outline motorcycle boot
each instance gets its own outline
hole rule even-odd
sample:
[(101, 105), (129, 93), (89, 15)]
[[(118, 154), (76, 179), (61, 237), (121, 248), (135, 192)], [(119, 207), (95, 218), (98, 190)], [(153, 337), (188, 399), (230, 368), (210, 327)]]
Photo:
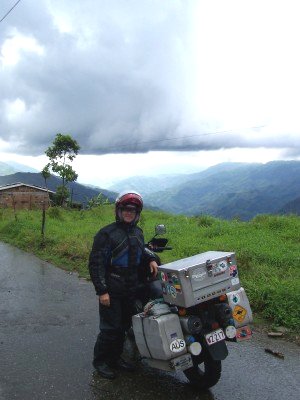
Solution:
[(112, 368), (119, 370), (123, 370), (126, 371), (131, 372), (135, 371), (135, 366), (131, 363), (126, 361), (120, 357), (116, 360), (111, 362), (108, 362), (108, 365)]
[(95, 365), (94, 363), (94, 367), (95, 369), (98, 373), (100, 375), (104, 378), (109, 379), (114, 379), (116, 376), (115, 372), (111, 369), (112, 368), (105, 363), (106, 362), (102, 362)]

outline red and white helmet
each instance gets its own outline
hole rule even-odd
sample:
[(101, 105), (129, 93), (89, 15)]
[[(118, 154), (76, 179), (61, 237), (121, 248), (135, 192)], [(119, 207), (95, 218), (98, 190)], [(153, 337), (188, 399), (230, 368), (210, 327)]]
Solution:
[(137, 207), (138, 211), (142, 211), (143, 207), (143, 203), (142, 196), (138, 193), (135, 191), (125, 191), (121, 193), (120, 193), (117, 198), (115, 202), (116, 208), (122, 207), (129, 204), (134, 205)]
[(143, 208), (143, 200), (141, 195), (137, 192), (133, 190), (129, 190), (131, 191), (125, 191), (120, 193), (116, 199), (115, 203), (115, 207), (116, 217), (117, 221), (121, 221), (121, 209), (127, 205), (131, 205), (136, 207), (137, 211), (136, 217), (134, 221), (132, 222), (136, 223), (138, 222), (140, 215), (141, 212)]

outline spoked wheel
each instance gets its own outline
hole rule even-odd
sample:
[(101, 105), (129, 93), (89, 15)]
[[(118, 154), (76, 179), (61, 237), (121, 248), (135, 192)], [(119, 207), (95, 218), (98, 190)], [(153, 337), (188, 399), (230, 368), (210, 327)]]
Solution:
[(200, 390), (207, 389), (215, 385), (219, 380), (221, 376), (221, 361), (217, 360), (213, 360), (209, 354), (205, 354), (204, 360), (200, 360), (199, 357), (193, 357), (193, 367), (183, 371), (186, 376), (190, 382), (192, 386)]

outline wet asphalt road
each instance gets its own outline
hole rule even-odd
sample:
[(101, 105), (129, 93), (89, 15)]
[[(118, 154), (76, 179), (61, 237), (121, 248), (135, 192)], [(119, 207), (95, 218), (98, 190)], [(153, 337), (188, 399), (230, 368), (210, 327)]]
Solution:
[[(0, 242), (0, 400), (32, 400), (55, 399), (93, 400), (132, 399), (158, 400), (163, 399), (239, 400), (266, 399), (279, 400), (283, 399), (300, 400), (300, 350), (297, 345), (280, 340), (271, 339), (259, 333), (255, 333), (253, 340), (237, 344), (229, 343), (229, 356), (223, 363), (222, 377), (218, 384), (209, 391), (198, 393), (190, 387), (183, 374), (172, 375), (147, 368), (139, 361), (136, 373), (122, 373), (113, 381), (106, 381), (95, 374), (91, 365), (93, 345), (98, 331), (98, 316), (97, 301), (92, 284), (35, 257)], [(126, 353), (129, 358), (137, 358), (135, 347), (128, 341), (126, 345)], [(263, 351), (267, 347), (285, 354), (284, 360), (275, 357)]]

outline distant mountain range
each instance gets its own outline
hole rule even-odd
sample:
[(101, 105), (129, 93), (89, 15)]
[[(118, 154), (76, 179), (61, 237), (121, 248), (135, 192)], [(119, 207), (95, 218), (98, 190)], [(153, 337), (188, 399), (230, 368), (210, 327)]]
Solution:
[(124, 179), (117, 182), (107, 188), (108, 190), (112, 190), (119, 193), (128, 189), (136, 191), (140, 193), (144, 196), (158, 191), (162, 188), (167, 189), (179, 184), (186, 182), (189, 175), (181, 174), (172, 174), (172, 175), (146, 176), (136, 176)]
[[(274, 161), (266, 164), (252, 163), (223, 163), (209, 168), (201, 172), (190, 174), (164, 175), (150, 177), (136, 176), (120, 181), (107, 189), (84, 185), (74, 182), (69, 185), (73, 193), (73, 201), (86, 202), (87, 198), (97, 196), (100, 192), (110, 200), (114, 201), (118, 193), (123, 190), (132, 189), (138, 191), (143, 195), (146, 207), (153, 209), (160, 209), (171, 213), (191, 216), (205, 214), (227, 219), (238, 217), (243, 220), (248, 220), (259, 214), (287, 214), (292, 213), (300, 215), (300, 161)], [(10, 175), (0, 176), (0, 185), (17, 182), (22, 182), (44, 187), (44, 181), (40, 173), (24, 173), (20, 172)], [(61, 184), (61, 180), (54, 175), (47, 181), (49, 189), (55, 191), (57, 186)], [(10, 171), (8, 167), (0, 163), (0, 175)]]
[(19, 172), (39, 172), (39, 171), (33, 168), (26, 165), (11, 161), (3, 162), (0, 161), (0, 176), (3, 176), (13, 174)]
[[(223, 163), (209, 168), (202, 172), (191, 174), (171, 176), (166, 186), (167, 177), (160, 178), (138, 177), (133, 177), (128, 180), (120, 182), (113, 187), (119, 189), (131, 182), (131, 187), (144, 195), (145, 202), (155, 207), (175, 214), (194, 215), (206, 214), (227, 219), (238, 217), (243, 220), (248, 220), (261, 213), (292, 213), (299, 214), (300, 202), (300, 161), (276, 161), (265, 164), (253, 163)], [(151, 188), (151, 182), (155, 182), (155, 186)]]
[(289, 202), (282, 207), (279, 211), (280, 214), (293, 214), (300, 215), (300, 197), (299, 197)]
[[(86, 203), (88, 198), (89, 199), (98, 195), (101, 193), (107, 198), (111, 201), (115, 200), (117, 194), (111, 191), (104, 189), (99, 188), (95, 189), (78, 183), (77, 182), (73, 182), (68, 185), (69, 189), (72, 194), (72, 198), (74, 202)], [(0, 176), (0, 186), (14, 183), (19, 182), (25, 183), (30, 185), (34, 185), (42, 187), (45, 187), (45, 182), (41, 174), (42, 173), (31, 173), (20, 172), (10, 175)], [(62, 183), (61, 179), (53, 175), (47, 180), (47, 185), (49, 190), (56, 191), (57, 186), (61, 185)]]
[(0, 176), (12, 174), (16, 172), (17, 172), (13, 167), (6, 163), (0, 161)]
[(187, 215), (209, 214), (217, 217), (228, 218), (238, 217), (244, 220), (248, 220), (261, 213), (278, 213), (283, 211), (288, 203), (290, 204), (289, 213), (294, 211), (290, 203), (300, 196), (300, 162), (295, 161), (287, 162), (276, 161), (265, 164), (220, 164), (198, 174), (192, 174), (186, 182), (163, 191), (145, 196), (145, 200), (157, 207), (176, 213), (181, 213)]

